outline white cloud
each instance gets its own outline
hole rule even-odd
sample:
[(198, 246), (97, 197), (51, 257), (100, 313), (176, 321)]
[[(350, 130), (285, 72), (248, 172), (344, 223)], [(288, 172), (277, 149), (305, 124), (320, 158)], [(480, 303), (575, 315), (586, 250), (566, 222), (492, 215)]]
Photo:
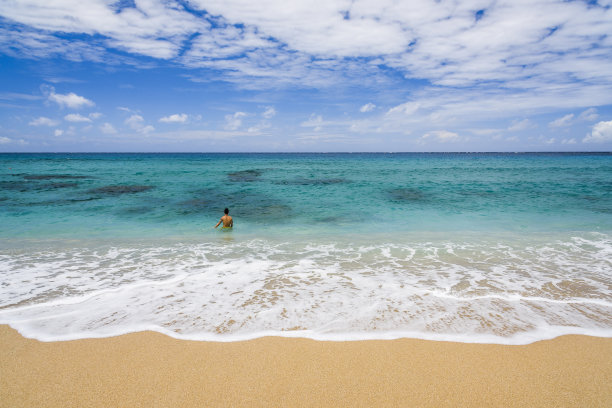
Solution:
[(550, 144), (554, 144), (556, 140), (555, 138), (550, 138), (544, 141), (546, 142), (543, 143)]
[(107, 122), (106, 122), (100, 126), (100, 130), (105, 134), (116, 134), (117, 132), (113, 125)]
[[(461, 2), (422, 0), (403, 2), (392, 0), (332, 0), (313, 3), (307, 0), (265, 0), (255, 3), (244, 0), (189, 0), (189, 7), (207, 13), (192, 13), (174, 1), (139, 0), (121, 8), (126, 2), (95, 0), (84, 2), (74, 0), (7, 0), (0, 3), (0, 13), (8, 23), (0, 28), (0, 51), (23, 58), (61, 57), (73, 60), (131, 64), (150, 64), (142, 59), (128, 61), (130, 53), (160, 59), (172, 59), (173, 63), (202, 68), (193, 80), (210, 81), (212, 69), (216, 78), (234, 82), (245, 88), (272, 88), (298, 84), (316, 88), (348, 83), (361, 85), (388, 86), (404, 85), (398, 78), (417, 79), (419, 84), (396, 87), (411, 100), (389, 109), (386, 115), (360, 123), (359, 129), (375, 132), (403, 132), (411, 128), (418, 132), (435, 127), (455, 126), (475, 118), (493, 119), (523, 117), (527, 111), (535, 115), (560, 110), (578, 112), (589, 107), (612, 104), (612, 9), (604, 3), (547, 0), (515, 1), (466, 0)], [(49, 100), (63, 107), (91, 106), (94, 102), (73, 93), (59, 94), (48, 94)], [(572, 120), (597, 120), (596, 113), (587, 111)], [(528, 122), (510, 125), (509, 131), (526, 130)], [(242, 126), (242, 118), (232, 118), (228, 126)], [(79, 34), (63, 40), (57, 33)], [(477, 19), (476, 10), (484, 10)]]
[(401, 104), (394, 107), (388, 110), (387, 115), (400, 114), (407, 115), (411, 115), (413, 114), (420, 108), (421, 104), (417, 102), (408, 102)]
[(89, 117), (90, 118), (95, 120), (96, 119), (100, 118), (102, 115), (102, 113), (98, 112), (93, 112), (88, 115)]
[(86, 106), (92, 106), (95, 104), (86, 98), (75, 94), (71, 92), (67, 94), (53, 94), (49, 95), (49, 100), (57, 103), (58, 105), (76, 109)]
[(229, 115), (225, 115), (225, 122), (226, 120), (225, 129), (228, 130), (236, 130), (242, 126), (242, 120), (246, 115), (246, 113), (242, 112), (236, 112), (233, 114)]
[(370, 112), (376, 107), (376, 105), (372, 103), (366, 103), (365, 105), (361, 106), (360, 111), (361, 112), (363, 113)]
[(79, 114), (68, 114), (63, 118), (67, 121), (72, 122), (92, 122), (92, 120), (90, 118), (83, 116)]
[(23, 139), (13, 139), (6, 137), (4, 137), (0, 136), (0, 145), (3, 144), (11, 144), (26, 145), (30, 143)]
[(584, 143), (595, 143), (612, 142), (612, 120), (610, 121), (601, 121), (594, 125), (591, 133), (586, 136), (583, 140)]
[(574, 116), (574, 114), (568, 114), (549, 123), (549, 127), (554, 127), (552, 128), (561, 127), (565, 127), (570, 125)]
[(43, 94), (47, 96), (48, 100), (57, 103), (61, 107), (66, 107), (76, 109), (81, 108), (87, 106), (94, 106), (95, 104), (90, 100), (84, 97), (71, 92), (67, 94), (59, 94), (55, 92), (55, 88), (51, 86), (46, 85), (42, 85), (41, 88)]
[(589, 108), (581, 113), (578, 118), (578, 119), (586, 121), (592, 121), (597, 120), (599, 116), (597, 112), (597, 109), (593, 108)]
[[(85, 3), (74, 0), (9, 0), (0, 3), (0, 15), (21, 25), (18, 30), (5, 30), (0, 40), (5, 50), (23, 55), (35, 50), (40, 55), (61, 55), (72, 58), (104, 60), (104, 50), (110, 48), (161, 59), (173, 59), (188, 66), (211, 67), (223, 71), (225, 79), (246, 82), (250, 79), (265, 78), (278, 83), (333, 84), (340, 78), (361, 82), (372, 76), (362, 74), (392, 69), (409, 78), (425, 79), (437, 86), (488, 86), (491, 90), (502, 84), (506, 90), (536, 89), (551, 92), (553, 84), (568, 84), (576, 89), (585, 84), (600, 90), (608, 89), (612, 73), (612, 62), (609, 57), (612, 46), (608, 36), (612, 29), (612, 10), (603, 3), (535, 0), (529, 2), (473, 0), (458, 2), (422, 0), (399, 2), (392, 0), (328, 1), (313, 3), (307, 0), (295, 0), (288, 4), (281, 0), (265, 0), (254, 4), (246, 0), (190, 0), (189, 7), (208, 12), (199, 18), (174, 2), (138, 1), (122, 9), (116, 1), (92, 0)], [(59, 32), (91, 35), (88, 41), (59, 39), (51, 34)], [(477, 19), (476, 10), (484, 10)], [(350, 58), (363, 58), (361, 62)]]
[[(45, 32), (58, 32), (101, 35), (104, 39), (94, 43), (138, 54), (159, 58), (170, 58), (177, 55), (184, 40), (193, 33), (206, 31), (210, 25), (206, 20), (200, 20), (174, 3), (151, 1), (137, 1), (130, 7), (118, 11), (116, 3), (103, 0), (91, 0), (85, 3), (74, 0), (63, 0), (51, 2), (40, 0), (20, 0), (0, 3), (0, 14), (12, 20)], [(70, 53), (68, 48), (65, 53)]]
[(147, 125), (140, 129), (139, 128), (139, 132), (145, 134), (147, 134), (154, 131), (155, 129), (154, 127), (150, 125)]
[(561, 141), (562, 144), (565, 144), (572, 145), (577, 143), (575, 139), (576, 138), (571, 138), (567, 139), (567, 138)]
[(521, 131), (526, 129), (532, 126), (532, 122), (528, 119), (524, 119), (522, 120), (516, 120), (512, 122), (512, 124), (508, 127), (508, 131)]
[(250, 133), (258, 133), (265, 129), (269, 128), (272, 126), (270, 124), (264, 121), (262, 121), (255, 125), (248, 128), (247, 132)]
[(459, 140), (459, 134), (445, 130), (437, 130), (435, 131), (431, 131), (425, 134), (421, 138), (421, 140), (431, 139), (435, 139), (439, 142), (451, 142)]
[(147, 134), (155, 130), (154, 126), (144, 124), (144, 118), (137, 114), (133, 114), (123, 122), (127, 125), (132, 129), (138, 132), (143, 134)]
[(45, 117), (39, 117), (29, 122), (29, 125), (34, 126), (57, 126), (59, 123), (59, 121), (55, 120)]
[(137, 114), (133, 114), (123, 122), (135, 130), (141, 128), (144, 121), (143, 117)]
[(318, 131), (322, 130), (322, 127), (324, 123), (323, 119), (321, 115), (318, 115), (312, 114), (307, 121), (302, 122), (299, 126), (313, 128), (313, 130), (318, 132)]
[(499, 133), (503, 131), (502, 129), (492, 128), (479, 128), (475, 129), (470, 129), (470, 132), (476, 135), (485, 135), (485, 136), (489, 135), (493, 135), (499, 137), (497, 138), (501, 138), (501, 136)]
[(266, 107), (266, 109), (262, 114), (262, 116), (266, 119), (270, 119), (275, 116), (277, 112), (276, 111), (274, 107), (268, 106), (270, 107)]
[(159, 119), (159, 122), (166, 123), (186, 123), (188, 119), (188, 115), (183, 113), (179, 114), (173, 114)]
[(60, 129), (55, 129), (54, 134), (54, 136), (58, 137), (59, 136), (63, 135), (64, 133), (64, 131)]

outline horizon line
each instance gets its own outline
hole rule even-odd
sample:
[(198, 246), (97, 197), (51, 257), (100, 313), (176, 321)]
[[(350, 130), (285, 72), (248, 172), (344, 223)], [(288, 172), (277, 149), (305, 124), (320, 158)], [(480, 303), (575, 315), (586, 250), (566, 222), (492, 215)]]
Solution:
[(196, 152), (178, 151), (105, 151), (98, 152), (94, 151), (57, 151), (53, 152), (45, 151), (12, 151), (0, 152), (0, 154), (502, 154), (536, 154), (557, 154), (561, 153), (568, 154), (611, 154), (612, 151), (608, 150), (596, 151), (598, 150), (586, 151), (541, 151), (535, 150), (533, 151), (302, 151), (304, 152), (296, 151), (238, 151), (234, 152), (230, 151), (200, 151)]

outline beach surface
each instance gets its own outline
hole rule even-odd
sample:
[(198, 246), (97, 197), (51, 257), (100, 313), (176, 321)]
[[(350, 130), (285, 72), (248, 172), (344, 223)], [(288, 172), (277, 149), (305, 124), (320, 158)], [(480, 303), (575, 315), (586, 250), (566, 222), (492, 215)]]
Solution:
[(45, 343), (25, 338), (8, 326), (0, 326), (0, 406), (5, 407), (109, 407), (120, 406), (143, 407), (256, 406), (418, 406), (422, 407), (465, 406), (544, 407), (612, 407), (612, 339), (570, 335), (521, 346), (456, 343), (409, 339), (374, 341), (338, 342), (272, 337), (240, 342), (201, 342), (177, 340), (155, 332), (142, 332), (107, 338)]

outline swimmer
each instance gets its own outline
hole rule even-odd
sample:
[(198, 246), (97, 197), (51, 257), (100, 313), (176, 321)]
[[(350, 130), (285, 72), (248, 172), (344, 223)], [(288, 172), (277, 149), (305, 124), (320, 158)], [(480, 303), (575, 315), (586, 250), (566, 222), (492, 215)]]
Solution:
[(232, 217), (228, 215), (229, 213), (229, 209), (225, 207), (224, 213), (225, 215), (221, 217), (220, 221), (217, 224), (214, 228), (216, 229), (222, 222), (223, 224), (223, 229), (228, 228), (233, 228), (233, 221)]

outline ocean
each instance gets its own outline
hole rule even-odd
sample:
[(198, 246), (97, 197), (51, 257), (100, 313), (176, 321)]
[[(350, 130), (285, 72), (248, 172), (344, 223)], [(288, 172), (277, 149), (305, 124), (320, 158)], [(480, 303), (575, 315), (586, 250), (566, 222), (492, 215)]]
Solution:
[[(305, 337), (320, 340), (394, 339), (403, 337), (483, 343), (524, 344), (569, 333), (612, 337), (612, 153), (505, 153), (121, 154), (56, 154), (0, 154), (0, 324), (9, 324), (24, 336), (46, 341), (113, 336), (134, 331), (153, 330), (184, 340), (233, 341), (268, 336)], [(234, 230), (213, 229), (227, 206), (234, 219)]]

